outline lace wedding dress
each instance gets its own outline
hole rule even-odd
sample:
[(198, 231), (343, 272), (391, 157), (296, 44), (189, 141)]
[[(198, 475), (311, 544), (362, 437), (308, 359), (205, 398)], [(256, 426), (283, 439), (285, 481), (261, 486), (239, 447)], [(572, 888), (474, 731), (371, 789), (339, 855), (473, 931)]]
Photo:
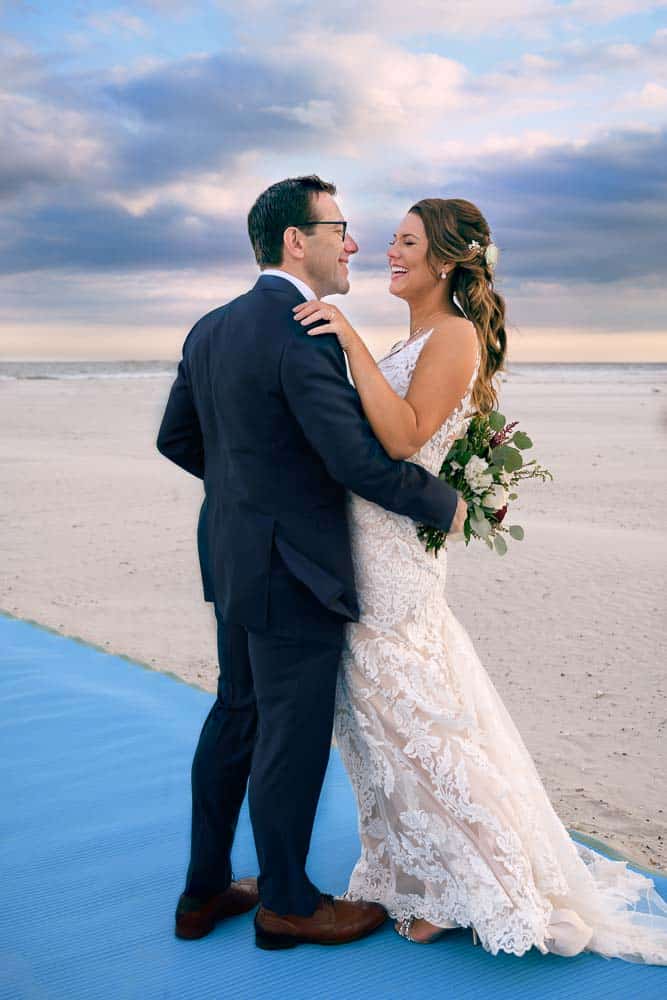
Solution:
[[(438, 926), (473, 926), (487, 951), (521, 954), (532, 948), (571, 956), (585, 949), (610, 957), (656, 964), (667, 964), (667, 907), (650, 880), (573, 842), (554, 811), (528, 751), (474, 649), (469, 636), (448, 607), (445, 596), (446, 554), (425, 553), (412, 521), (351, 494), (348, 512), (362, 618), (348, 628), (337, 690), (336, 740), (356, 794), (362, 851), (351, 877), (347, 897), (381, 902), (393, 918), (421, 917)], [(477, 366), (462, 401), (445, 423), (412, 459), (436, 474), (453, 440), (464, 432)], [(405, 396), (420, 353), (432, 330), (395, 348), (379, 365), (395, 392)]]

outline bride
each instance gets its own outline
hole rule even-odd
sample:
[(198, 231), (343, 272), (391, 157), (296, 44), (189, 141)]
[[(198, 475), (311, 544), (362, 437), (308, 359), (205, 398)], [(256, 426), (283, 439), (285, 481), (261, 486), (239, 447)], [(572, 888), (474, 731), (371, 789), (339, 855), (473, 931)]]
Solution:
[[(349, 626), (338, 683), (335, 736), (356, 795), (362, 848), (346, 896), (380, 902), (396, 920), (396, 931), (413, 942), (428, 943), (455, 927), (470, 927), (488, 951), (523, 954), (532, 947), (570, 957), (585, 950), (630, 961), (667, 964), (667, 906), (648, 879), (573, 842), (554, 811), (524, 743), (475, 652), (468, 634), (445, 603), (446, 556), (426, 552), (411, 521), (351, 494), (349, 516), (361, 618)], [(339, 309), (315, 300), (296, 307), (295, 316), (306, 326), (325, 319), (311, 334), (335, 333), (347, 356), (351, 373), (372, 429), (391, 457), (410, 458), (436, 475), (454, 439), (464, 433), (473, 412), (488, 413), (497, 403), (493, 380), (505, 356), (504, 301), (492, 286), (496, 251), (486, 221), (474, 205), (462, 199), (424, 199), (409, 209), (388, 249), (392, 294), (404, 300), (410, 308), (410, 335), (377, 364)]]

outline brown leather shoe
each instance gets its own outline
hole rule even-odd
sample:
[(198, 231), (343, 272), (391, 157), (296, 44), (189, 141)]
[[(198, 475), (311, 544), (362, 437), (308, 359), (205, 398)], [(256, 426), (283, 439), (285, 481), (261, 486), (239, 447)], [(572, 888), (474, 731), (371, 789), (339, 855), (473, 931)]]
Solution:
[(256, 945), (267, 950), (287, 949), (303, 943), (330, 945), (344, 944), (364, 937), (380, 926), (388, 918), (384, 908), (377, 903), (361, 902), (337, 899), (324, 894), (315, 912), (309, 917), (294, 915), (279, 915), (263, 907), (259, 909), (255, 917)]
[(209, 934), (220, 920), (245, 913), (254, 908), (259, 903), (259, 897), (256, 878), (244, 878), (231, 883), (224, 892), (217, 894), (205, 902), (201, 902), (195, 898), (182, 894), (177, 905), (175, 931), (177, 937), (185, 939), (197, 939)]

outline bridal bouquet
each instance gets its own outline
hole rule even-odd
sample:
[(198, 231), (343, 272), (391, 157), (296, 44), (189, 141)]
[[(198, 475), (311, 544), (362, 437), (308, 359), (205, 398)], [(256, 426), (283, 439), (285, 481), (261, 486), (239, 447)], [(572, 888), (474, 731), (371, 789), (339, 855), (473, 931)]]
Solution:
[[(439, 476), (461, 493), (469, 508), (464, 527), (465, 544), (469, 544), (471, 538), (480, 538), (501, 556), (507, 552), (506, 534), (519, 541), (524, 538), (523, 528), (517, 524), (509, 526), (503, 523), (510, 503), (519, 496), (514, 490), (522, 480), (532, 478), (553, 479), (552, 474), (534, 460), (524, 463), (522, 452), (532, 447), (532, 441), (524, 432), (514, 429), (519, 421), (507, 423), (504, 415), (495, 410), (486, 415), (475, 415), (469, 423), (466, 434), (456, 440), (444, 460)], [(418, 525), (418, 535), (428, 551), (433, 551), (436, 555), (446, 542), (447, 534), (441, 530), (424, 525)]]

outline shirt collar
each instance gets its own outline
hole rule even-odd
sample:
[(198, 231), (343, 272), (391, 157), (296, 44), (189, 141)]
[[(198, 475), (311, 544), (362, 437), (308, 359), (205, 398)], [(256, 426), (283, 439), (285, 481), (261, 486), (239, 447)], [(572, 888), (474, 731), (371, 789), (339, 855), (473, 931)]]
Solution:
[(283, 278), (293, 284), (304, 297), (308, 301), (315, 300), (317, 297), (310, 287), (304, 282), (289, 272), (279, 269), (264, 269), (260, 272), (260, 276), (271, 276)]

